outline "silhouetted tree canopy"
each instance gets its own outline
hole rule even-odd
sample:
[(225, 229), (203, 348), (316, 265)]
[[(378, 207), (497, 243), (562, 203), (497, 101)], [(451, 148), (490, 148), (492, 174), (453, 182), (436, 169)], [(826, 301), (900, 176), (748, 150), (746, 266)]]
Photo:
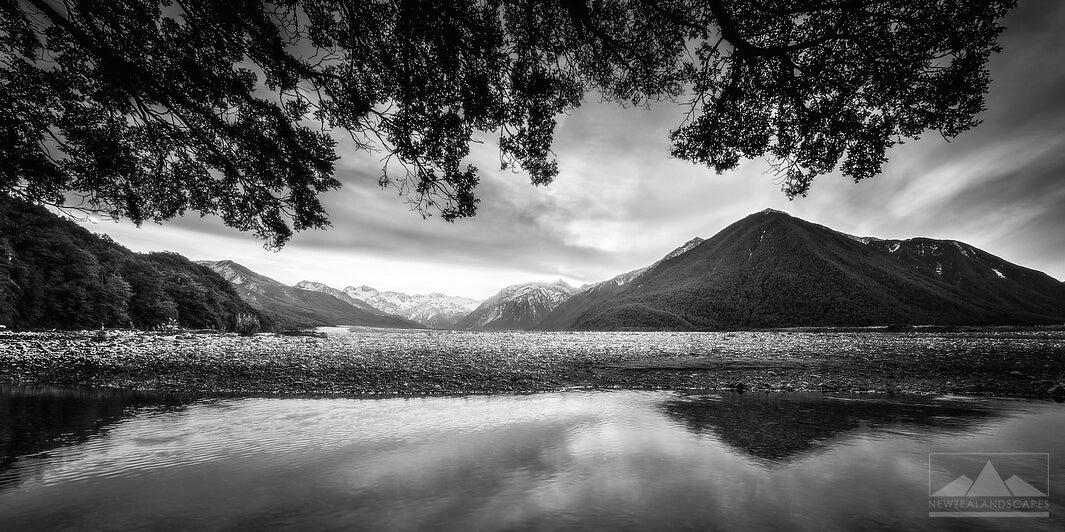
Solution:
[(558, 114), (577, 107), (588, 93), (631, 106), (669, 98), (690, 109), (671, 137), (673, 155), (725, 172), (744, 158), (767, 157), (776, 166), (787, 196), (805, 195), (813, 178), (838, 168), (856, 181), (878, 174), (890, 146), (932, 129), (950, 138), (975, 125), (988, 84), (986, 64), (1002, 28), (997, 22), (1014, 4), (1014, 0), (730, 0), (280, 0), (269, 3), (252, 0), (15, 0), (0, 5), (0, 190), (38, 202), (61, 203), (69, 190), (81, 194), (90, 206), (135, 221), (168, 219), (189, 210), (220, 215), (229, 226), (252, 231), (279, 247), (295, 231), (329, 224), (317, 195), (336, 187), (337, 133), (349, 134), (360, 149), (377, 150), (383, 159), (382, 185), (394, 185), (423, 213), (438, 211), (446, 221), (475, 214), (478, 170), (466, 161), (472, 142), (498, 142), (502, 166), (524, 170), (535, 184), (548, 184), (559, 170), (550, 150)]

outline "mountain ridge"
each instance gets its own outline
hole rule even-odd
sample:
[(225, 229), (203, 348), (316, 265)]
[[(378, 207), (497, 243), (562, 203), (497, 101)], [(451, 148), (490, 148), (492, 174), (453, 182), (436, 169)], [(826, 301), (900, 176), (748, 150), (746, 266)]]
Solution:
[(694, 237), (650, 265), (621, 274), (602, 282), (585, 285), (580, 291), (561, 303), (537, 324), (536, 329), (555, 330), (565, 328), (565, 324), (570, 322), (578, 315), (586, 311), (593, 306), (614, 296), (626, 285), (665, 262), (688, 252), (696, 247), (705, 240), (700, 237)]
[(254, 271), (232, 260), (197, 261), (212, 269), (236, 287), (238, 294), (253, 307), (270, 316), (282, 327), (303, 327), (347, 325), (392, 328), (420, 328), (421, 325), (397, 316), (369, 311), (359, 308), (326, 293), (289, 286)]
[(393, 291), (381, 291), (366, 285), (345, 287), (342, 291), (346, 296), (366, 303), (385, 312), (401, 316), (431, 328), (452, 328), (483, 301), (459, 296), (452, 296), (437, 292), (426, 294), (410, 294)]
[(353, 306), (376, 314), (385, 314), (387, 313), (377, 308), (362, 300), (352, 297), (344, 292), (323, 283), (305, 280), (303, 280), (292, 286), (304, 290), (315, 291), (325, 293)]

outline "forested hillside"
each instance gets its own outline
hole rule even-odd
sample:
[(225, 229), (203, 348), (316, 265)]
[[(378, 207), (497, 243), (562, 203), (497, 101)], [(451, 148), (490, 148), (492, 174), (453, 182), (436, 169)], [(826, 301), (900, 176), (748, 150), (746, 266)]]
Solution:
[(41, 207), (0, 195), (0, 324), (19, 329), (41, 328), (154, 327), (170, 324), (194, 328), (234, 329), (238, 314), (250, 315), (268, 325), (262, 315), (241, 300), (230, 284), (211, 270), (175, 253), (159, 252), (144, 254), (133, 252), (104, 236), (97, 236), (73, 222), (61, 218)]
[(918, 238), (899, 241), (855, 237), (775, 211), (765, 210), (738, 221), (692, 249), (662, 262), (628, 282), (579, 307), (563, 305), (543, 322), (556, 329), (598, 330), (695, 330), (769, 328), (808, 326), (864, 326), (898, 324), (937, 325), (1028, 325), (1065, 323), (1065, 285), (1041, 272), (1022, 267), (961, 242)]

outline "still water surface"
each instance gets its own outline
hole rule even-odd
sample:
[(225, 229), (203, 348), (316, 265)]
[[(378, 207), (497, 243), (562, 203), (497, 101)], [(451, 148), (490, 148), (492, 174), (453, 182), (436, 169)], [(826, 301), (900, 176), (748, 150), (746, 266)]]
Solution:
[[(607, 391), (508, 396), (400, 399), (201, 398), (101, 390), (67, 390), (0, 386), (0, 522), (6, 530), (74, 528), (227, 530), (232, 529), (451, 529), (455, 530), (536, 529), (778, 529), (782, 530), (953, 529), (1065, 530), (1065, 405), (1032, 401), (782, 394), (680, 394), (671, 392)], [(1050, 452), (1050, 518), (1031, 519), (928, 518), (929, 454), (933, 452)]]

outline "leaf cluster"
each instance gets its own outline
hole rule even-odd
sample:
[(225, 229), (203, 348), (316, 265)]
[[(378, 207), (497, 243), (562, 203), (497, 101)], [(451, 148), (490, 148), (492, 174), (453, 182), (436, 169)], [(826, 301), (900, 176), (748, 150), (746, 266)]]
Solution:
[(417, 211), (451, 221), (476, 214), (479, 169), (468, 162), (472, 145), (485, 141), (498, 145), (501, 167), (525, 171), (536, 185), (550, 183), (560, 170), (551, 151), (557, 116), (578, 107), (590, 93), (627, 106), (672, 99), (687, 108), (687, 117), (671, 135), (673, 155), (727, 172), (744, 158), (769, 157), (788, 196), (805, 195), (814, 177), (839, 169), (857, 181), (878, 174), (892, 145), (932, 129), (950, 138), (975, 125), (988, 84), (987, 58), (997, 50), (998, 22), (1014, 0), (915, 2), (900, 0), (397, 0), (296, 0), (219, 2), (212, 0), (21, 0), (0, 5), (0, 183), (0, 191), (37, 202), (61, 205), (72, 191), (82, 195), (90, 207), (137, 222), (168, 219), (190, 211), (220, 216), (229, 226), (252, 232), (279, 248), (295, 231), (329, 225), (319, 195), (337, 188), (338, 138), (382, 157), (381, 185), (395, 187)]

